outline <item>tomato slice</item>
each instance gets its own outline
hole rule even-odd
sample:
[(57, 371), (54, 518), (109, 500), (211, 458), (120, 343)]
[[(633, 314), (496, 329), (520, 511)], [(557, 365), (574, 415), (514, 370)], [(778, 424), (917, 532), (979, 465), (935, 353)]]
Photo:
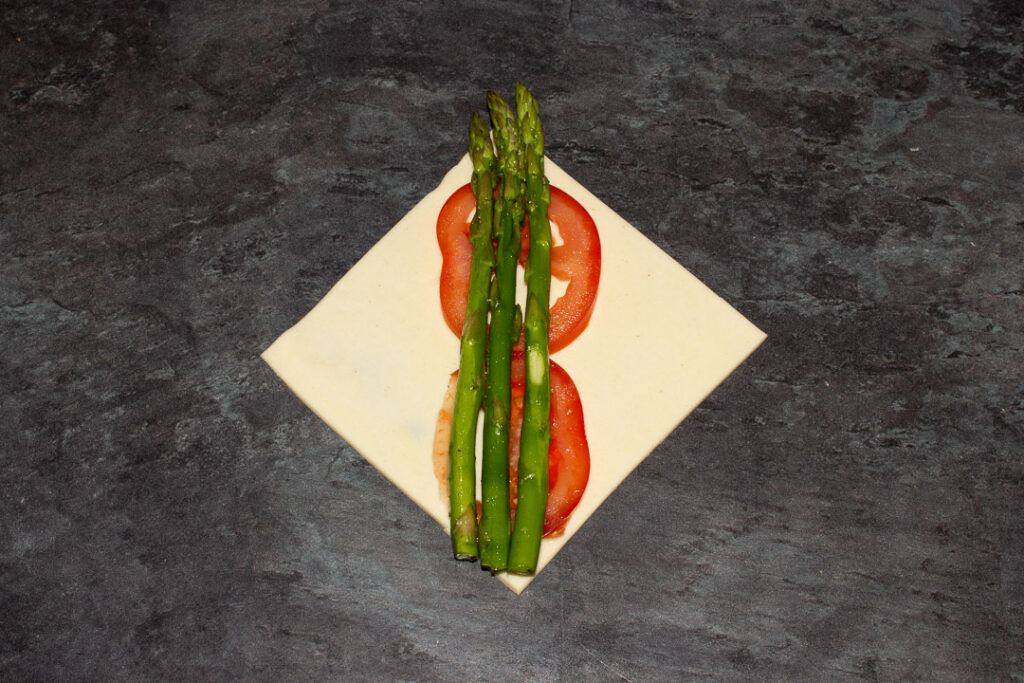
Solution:
[[(550, 365), (551, 400), (551, 442), (549, 448), (549, 488), (543, 533), (544, 537), (558, 535), (582, 497), (589, 479), (590, 465), (589, 448), (585, 431), (582, 405), (575, 385), (564, 369), (552, 361)], [(435, 475), (438, 480), (442, 497), (447, 500), (447, 460), (452, 408), (458, 372), (451, 377), (436, 426), (433, 458)], [(510, 440), (510, 477), (513, 506), (515, 501), (515, 486), (519, 454), (519, 444), (524, 386), (523, 367), (521, 360), (513, 361), (512, 374), (512, 402)]]
[(437, 238), (443, 260), (440, 281), (440, 298), (443, 315), (448, 326), (460, 338), (465, 317), (472, 258), (472, 245), (469, 239), (469, 233), (471, 218), (476, 207), (475, 197), (468, 183), (450, 196), (441, 209), (437, 223)]
[[(548, 457), (549, 484), (543, 535), (549, 536), (558, 534), (581, 499), (588, 481), (590, 468), (589, 446), (586, 438), (582, 406), (576, 386), (566, 371), (552, 360), (550, 366), (551, 406), (551, 438)], [(513, 485), (512, 497), (513, 505), (515, 500), (515, 486), (519, 454), (519, 441), (522, 418), (522, 400), (524, 389), (523, 365), (514, 361), (512, 383), (512, 421), (510, 439), (510, 481)]]
[[(586, 328), (596, 299), (601, 267), (601, 247), (596, 225), (586, 209), (564, 191), (551, 186), (550, 222), (557, 224), (562, 243), (551, 249), (551, 268), (553, 277), (567, 282), (567, 290), (550, 306), (549, 351), (553, 353), (565, 347)], [(441, 208), (437, 223), (437, 237), (443, 260), (440, 282), (440, 301), (446, 323), (457, 336), (461, 335), (465, 312), (473, 248), (467, 236), (476, 201), (468, 184), (455, 191)], [(525, 262), (525, 249), (522, 258)]]

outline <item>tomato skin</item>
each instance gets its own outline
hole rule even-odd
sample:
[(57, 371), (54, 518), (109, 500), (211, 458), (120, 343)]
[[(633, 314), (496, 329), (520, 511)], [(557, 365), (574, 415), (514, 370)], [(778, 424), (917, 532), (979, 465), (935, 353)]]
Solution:
[[(556, 187), (551, 187), (550, 221), (557, 224), (562, 243), (551, 248), (551, 276), (568, 282), (566, 292), (550, 306), (549, 352), (553, 353), (567, 346), (587, 327), (596, 298), (601, 270), (601, 247), (596, 225), (586, 209), (568, 194)], [(475, 207), (475, 199), (468, 183), (454, 192), (441, 208), (437, 224), (437, 237), (443, 260), (440, 282), (440, 301), (446, 324), (457, 335), (461, 336), (472, 258), (472, 247), (468, 237), (471, 216)], [(524, 244), (528, 244), (528, 224), (524, 228)], [(521, 261), (525, 262), (526, 252), (521, 255)]]

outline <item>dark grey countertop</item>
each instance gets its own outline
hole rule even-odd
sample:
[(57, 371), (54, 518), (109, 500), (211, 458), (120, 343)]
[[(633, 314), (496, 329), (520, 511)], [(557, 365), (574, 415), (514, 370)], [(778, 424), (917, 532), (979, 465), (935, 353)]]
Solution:
[[(1024, 606), (1024, 5), (1016, 0), (720, 2), (416, 3), (270, 2), (8, 0), (0, 8), (0, 675), (3, 681), (240, 680), (1023, 680)], [(519, 598), (474, 566), (453, 562), (441, 530), (300, 403), (259, 359), (260, 352), (307, 311), (462, 156), (468, 115), (490, 87), (508, 94), (519, 77), (540, 97), (552, 158), (769, 334), (768, 341), (655, 451)]]

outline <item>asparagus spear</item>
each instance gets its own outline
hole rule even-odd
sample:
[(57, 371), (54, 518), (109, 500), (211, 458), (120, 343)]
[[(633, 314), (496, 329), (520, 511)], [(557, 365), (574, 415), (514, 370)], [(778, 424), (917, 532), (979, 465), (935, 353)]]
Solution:
[(520, 83), (516, 83), (516, 106), (525, 152), (526, 182), (526, 204), (529, 214), (529, 253), (526, 264), (525, 279), (527, 290), (524, 323), (525, 355), (525, 375), (523, 417), (518, 470), (516, 515), (511, 541), (508, 571), (528, 575), (536, 570), (548, 494), (548, 453), (550, 442), (550, 392), (548, 338), (549, 316), (551, 232), (548, 216), (550, 193), (543, 166), (543, 134), (536, 98)]
[(494, 285), (492, 289), (491, 322), (487, 359), (486, 395), (484, 405), (483, 457), (481, 482), (482, 494), (482, 508), (480, 538), (480, 556), (482, 566), (493, 571), (505, 570), (508, 556), (510, 529), (510, 505), (508, 457), (511, 401), (511, 350), (519, 335), (515, 299), (518, 255), (520, 251), (521, 227), (524, 216), (522, 196), (524, 169), (520, 137), (514, 114), (504, 100), (494, 92), (489, 92), (487, 96), (501, 178), (501, 192), (495, 216), (495, 236), (497, 241)]
[(454, 401), (449, 458), (450, 527), (454, 554), (457, 559), (474, 559), (477, 555), (477, 532), (475, 448), (478, 416), (483, 396), (488, 305), (491, 273), (494, 262), (492, 239), (492, 212), (495, 157), (486, 125), (475, 111), (471, 116), (469, 130), (469, 152), (473, 165), (472, 185), (477, 203), (476, 213), (471, 223), (469, 236), (473, 247), (466, 315), (460, 345), (460, 366)]

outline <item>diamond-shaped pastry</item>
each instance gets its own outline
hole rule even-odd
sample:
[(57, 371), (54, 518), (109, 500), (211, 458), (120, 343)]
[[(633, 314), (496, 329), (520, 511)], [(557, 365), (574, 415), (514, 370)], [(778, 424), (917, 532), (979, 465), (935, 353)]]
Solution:
[[(262, 354), (265, 360), (298, 397), (358, 452), (442, 526), (448, 528), (447, 501), (441, 498), (431, 456), (436, 419), (450, 375), (458, 366), (459, 340), (448, 330), (441, 313), (438, 294), (441, 259), (436, 240), (436, 220), (442, 204), (453, 191), (470, 180), (471, 165), (466, 157), (359, 261), (301, 321), (283, 334)], [(678, 263), (550, 161), (544, 161), (548, 180), (580, 201), (595, 220), (601, 238), (602, 270), (598, 296), (588, 328), (570, 345), (552, 356), (572, 377), (581, 395), (591, 456), (590, 482), (563, 535), (542, 541), (538, 574), (624, 478), (720, 383), (764, 340), (765, 335)], [(497, 576), (518, 594), (533, 578), (501, 574)]]

